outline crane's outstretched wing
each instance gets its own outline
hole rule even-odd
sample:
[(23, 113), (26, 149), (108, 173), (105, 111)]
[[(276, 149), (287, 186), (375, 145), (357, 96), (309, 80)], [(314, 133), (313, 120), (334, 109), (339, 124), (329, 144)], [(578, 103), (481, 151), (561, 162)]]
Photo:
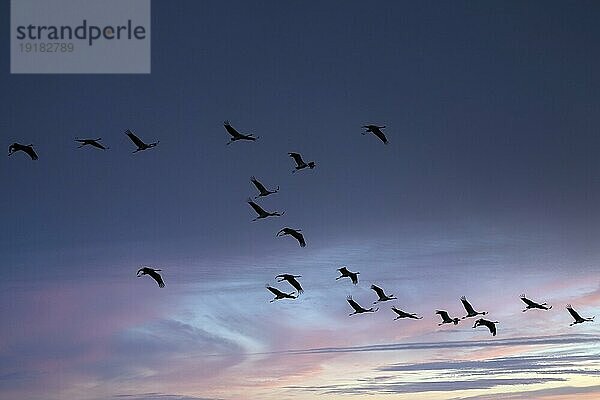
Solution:
[(299, 294), (304, 292), (303, 289), (300, 284), (295, 278), (294, 276), (291, 276), (287, 279), (286, 279), (297, 291)]
[(298, 153), (297, 153), (292, 152), (288, 153), (290, 157), (292, 157), (298, 166), (305, 164), (300, 154)]
[(289, 234), (293, 237), (299, 242), (300, 247), (306, 247), (306, 243), (304, 238), (302, 234), (299, 232), (294, 230)]
[(441, 319), (445, 321), (451, 320), (447, 311), (441, 310), (436, 310), (436, 314), (440, 315)]
[(424, 317), (420, 317), (415, 314), (409, 313), (392, 306), (391, 308), (397, 315), (398, 313), (399, 318), (406, 318), (421, 319)]
[(384, 292), (383, 289), (373, 284), (371, 286), (372, 291), (373, 289), (379, 297), (379, 298), (383, 298), (387, 297)]
[(125, 132), (126, 134), (135, 145), (139, 147), (143, 147), (147, 145), (138, 137), (130, 130), (128, 128)]
[(230, 125), (229, 121), (224, 121), (224, 126), (227, 132), (234, 138), (239, 138), (243, 137), (243, 135)]
[(542, 308), (542, 304), (537, 303), (527, 298), (523, 295), (519, 298), (528, 306), (534, 308)]
[(385, 144), (387, 144), (389, 143), (387, 138), (383, 132), (381, 130), (377, 129), (376, 132), (374, 132), (377, 137)]
[(276, 288), (270, 286), (266, 286), (266, 288), (276, 296), (279, 297), (285, 296), (285, 293), (284, 293)]
[(473, 327), (473, 328), (477, 328), (479, 326), (483, 326), (487, 327), (490, 332), (493, 336), (496, 336), (496, 332), (497, 334), (495, 323), (497, 322), (490, 321), (483, 319), (478, 319), (475, 323)]
[(157, 282), (158, 286), (162, 288), (165, 287), (165, 284), (160, 274), (159, 274), (154, 270), (150, 270), (150, 271), (146, 273), (150, 276)]
[(493, 336), (496, 336), (497, 330), (495, 325), (496, 324), (492, 322), (487, 325), (487, 326), (489, 330)]
[(264, 185), (253, 176), (251, 177), (251, 181), (259, 191), (259, 192), (264, 193), (268, 192)]
[(29, 146), (25, 146), (24, 151), (29, 155), (32, 160), (38, 160), (38, 156), (34, 150), (33, 147)]
[(338, 269), (338, 271), (343, 275), (347, 276), (349, 273), (349, 271), (345, 266)]
[(461, 296), (461, 301), (464, 307), (468, 314), (475, 314), (476, 312), (468, 301), (467, 301), (465, 296)]
[(257, 214), (262, 215), (267, 214), (267, 212), (263, 209), (256, 203), (254, 202), (250, 199), (247, 200), (248, 203), (254, 210)]
[(360, 306), (357, 302), (353, 300), (351, 296), (348, 296), (347, 299), (348, 302), (351, 306), (356, 312), (362, 312), (366, 310)]
[(567, 307), (566, 307), (568, 311), (576, 321), (582, 320), (583, 319), (578, 313), (578, 312), (573, 309), (571, 305), (567, 305)]
[(370, 130), (373, 134), (381, 140), (384, 144), (388, 144), (388, 140), (384, 133), (383, 133), (379, 127), (374, 127), (374, 128)]

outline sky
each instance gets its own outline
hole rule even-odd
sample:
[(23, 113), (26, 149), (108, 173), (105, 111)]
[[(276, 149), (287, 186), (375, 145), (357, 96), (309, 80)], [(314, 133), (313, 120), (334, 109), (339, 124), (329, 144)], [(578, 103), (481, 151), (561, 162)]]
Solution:
[[(600, 397), (600, 327), (597, 321), (573, 326), (564, 305), (571, 304), (583, 317), (600, 316), (600, 135), (600, 52), (599, 4), (591, 1), (419, 2), (385, 1), (164, 1), (152, 1), (152, 74), (143, 75), (11, 75), (8, 56), (0, 58), (0, 131), (5, 147), (14, 142), (33, 143), (40, 159), (32, 162), (24, 153), (0, 158), (0, 213), (0, 398), (59, 400), (350, 399), (591, 399)], [(474, 317), (451, 326), (438, 326), (437, 308), (462, 317), (461, 295), (499, 324), (495, 338), (484, 328), (472, 329)], [(257, 194), (249, 179), (253, 175), (278, 193), (256, 201), (269, 210), (286, 211), (285, 215), (256, 222), (246, 199)], [(349, 317), (348, 295), (369, 308), (376, 298), (369, 285), (376, 284), (398, 297), (373, 313)], [(275, 281), (278, 273), (298, 274), (305, 292), (296, 299), (272, 302), (266, 283), (291, 293), (291, 287)], [(257, 141), (229, 144), (224, 119), (243, 132), (261, 136)], [(129, 128), (148, 142), (160, 140), (158, 147), (137, 153), (123, 132)], [(135, 278), (142, 264), (160, 268), (167, 287), (160, 289), (149, 277)], [(110, 150), (78, 149), (74, 137), (101, 137)], [(316, 168), (292, 174), (291, 150), (316, 163)], [(308, 245), (302, 249), (291, 237), (274, 237), (285, 226), (302, 229)], [(363, 124), (384, 124), (389, 146), (363, 131)], [(340, 266), (360, 272), (358, 285), (336, 279)], [(521, 294), (554, 308), (522, 312)], [(423, 320), (395, 320), (391, 305), (423, 316)], [(0, 25), (9, 30), (9, 1), (0, 1)], [(0, 37), (0, 54), (9, 54), (9, 35)]]

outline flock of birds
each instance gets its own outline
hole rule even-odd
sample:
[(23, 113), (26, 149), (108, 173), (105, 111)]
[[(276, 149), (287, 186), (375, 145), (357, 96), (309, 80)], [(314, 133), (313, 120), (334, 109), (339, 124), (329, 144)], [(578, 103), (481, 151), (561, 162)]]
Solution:
[[(298, 279), (301, 275), (286, 274), (276, 275), (277, 282), (285, 281), (295, 289), (288, 293), (268, 284), (265, 286), (274, 296), (270, 302), (285, 299), (297, 299), (304, 291)], [(488, 314), (485, 310), (478, 313), (463, 295), (460, 299), (467, 314), (461, 318), (451, 317), (446, 310), (436, 310), (436, 314), (440, 316), (441, 322), (437, 325), (451, 324), (456, 325), (462, 320)], [(237, 141), (255, 141), (260, 137), (239, 132), (226, 120), (223, 125), (230, 136), (227, 146)], [(248, 197), (247, 202), (257, 214), (252, 222), (270, 217), (279, 217), (284, 215), (286, 211), (266, 211), (252, 199)], [(147, 275), (154, 279), (160, 288), (166, 287), (160, 269), (144, 266), (137, 271), (138, 278)], [(146, 143), (129, 129), (124, 132), (137, 148), (133, 153), (150, 149), (157, 146), (159, 142)], [(313, 161), (305, 162), (300, 153), (291, 152), (287, 154), (296, 162), (292, 173), (306, 169), (314, 169), (317, 164)], [(306, 242), (301, 230), (285, 227), (275, 234), (279, 237), (289, 235), (297, 241), (300, 247), (306, 247)], [(38, 160), (38, 156), (32, 144), (26, 145), (14, 143), (9, 146), (9, 156), (19, 151), (26, 153), (33, 160)], [(279, 192), (279, 186), (272, 190), (268, 189), (253, 175), (250, 180), (258, 191), (255, 200)], [(362, 127), (366, 129), (361, 134), (371, 133), (378, 138), (385, 144), (390, 143), (382, 130), (386, 127), (370, 124)], [(365, 308), (348, 295), (347, 302), (354, 311), (348, 315), (377, 312), (379, 308), (375, 307)], [(76, 138), (75, 142), (79, 143), (78, 149), (85, 146), (91, 146), (101, 150), (110, 149), (101, 143), (102, 138), (92, 139), (84, 139)], [(533, 309), (546, 310), (553, 309), (545, 302), (539, 303), (527, 298), (524, 294), (519, 297), (527, 305), (523, 312)], [(336, 270), (341, 274), (335, 279), (349, 278), (354, 285), (358, 285), (360, 272), (352, 272), (344, 266)], [(379, 296), (373, 305), (397, 299), (394, 295), (387, 295), (381, 287), (372, 284), (370, 288)], [(569, 304), (565, 307), (574, 320), (569, 326), (593, 321), (594, 317), (584, 318)], [(480, 318), (475, 321), (473, 328), (483, 326), (487, 328), (494, 337), (497, 333), (496, 326), (499, 322)], [(395, 320), (406, 318), (411, 319), (423, 319), (418, 314), (406, 312), (392, 305), (391, 309), (396, 315)]]

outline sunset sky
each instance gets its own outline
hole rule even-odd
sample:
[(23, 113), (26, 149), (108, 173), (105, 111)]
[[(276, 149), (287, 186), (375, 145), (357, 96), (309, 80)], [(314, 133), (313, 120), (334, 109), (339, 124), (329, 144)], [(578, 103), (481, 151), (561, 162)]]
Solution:
[[(5, 150), (12, 142), (33, 143), (40, 159), (34, 162), (22, 153), (0, 158), (0, 212), (0, 399), (59, 400), (418, 399), (600, 399), (600, 55), (600, 3), (591, 1), (416, 2), (396, 1), (152, 1), (152, 73), (145, 75), (10, 75), (8, 57), (0, 58), (0, 131)], [(461, 295), (499, 324), (495, 338), (484, 327), (472, 329), (475, 318), (439, 327), (436, 308), (463, 317)], [(278, 193), (257, 201), (267, 210), (285, 211), (285, 216), (258, 221), (245, 200), (258, 194), (248, 178), (253, 175)], [(305, 291), (298, 299), (272, 302), (266, 283), (291, 293), (291, 287), (274, 279), (280, 273), (298, 274)], [(377, 299), (369, 285), (377, 284), (399, 299), (379, 305), (378, 312), (349, 317), (348, 295), (367, 308)], [(229, 144), (224, 119), (243, 132), (261, 136), (257, 141)], [(160, 139), (158, 147), (138, 153), (123, 132), (129, 128), (149, 143)], [(161, 268), (166, 287), (161, 289), (149, 277), (135, 278), (142, 264)], [(316, 163), (316, 168), (292, 174), (291, 150)], [(302, 229), (308, 245), (301, 249), (293, 238), (274, 236), (284, 226)], [(523, 311), (520, 295), (554, 306), (550, 311)], [(110, 149), (77, 148), (74, 137), (100, 138)], [(368, 123), (386, 125), (387, 146), (361, 128)], [(335, 280), (342, 265), (360, 273), (356, 287), (347, 279)], [(566, 304), (596, 321), (573, 326)], [(423, 316), (423, 320), (396, 320), (391, 305)], [(9, 0), (0, 0), (0, 25), (9, 32)], [(9, 36), (0, 36), (0, 54), (9, 55)]]

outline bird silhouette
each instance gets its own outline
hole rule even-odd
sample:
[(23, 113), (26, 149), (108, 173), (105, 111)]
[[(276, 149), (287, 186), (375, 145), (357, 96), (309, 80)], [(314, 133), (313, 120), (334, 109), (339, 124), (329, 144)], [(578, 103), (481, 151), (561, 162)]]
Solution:
[(372, 133), (381, 140), (384, 144), (388, 145), (388, 141), (385, 135), (381, 129), (385, 128), (385, 126), (367, 125), (363, 126), (367, 130), (361, 133), (364, 135), (367, 133)]
[(476, 320), (474, 324), (473, 328), (477, 328), (479, 326), (483, 326), (487, 327), (492, 335), (492, 336), (496, 336), (496, 328), (495, 324), (499, 322), (497, 321), (491, 321), (481, 318), (477, 320)]
[(288, 227), (284, 227), (286, 228), (283, 228), (278, 232), (276, 236), (279, 237), (287, 235), (289, 235), (296, 239), (301, 247), (306, 247), (306, 243), (303, 235), (300, 232), (302, 231), (299, 229), (293, 229)]
[(464, 307), (467, 312), (467, 315), (462, 317), (461, 319), (464, 319), (470, 317), (474, 317), (478, 315), (485, 315), (488, 313), (486, 312), (479, 312), (475, 311), (471, 305), (467, 300), (465, 296), (462, 296), (460, 299)]
[(275, 295), (275, 297), (269, 302), (274, 302), (274, 301), (287, 298), (290, 299), (294, 299), (297, 297), (292, 294), (294, 293), (285, 293), (276, 288), (273, 287), (267, 284), (266, 287), (269, 291)]
[(254, 137), (254, 135), (252, 134), (243, 134), (238, 131), (233, 127), (230, 124), (228, 120), (224, 121), (224, 126), (227, 131), (231, 136), (230, 141), (226, 143), (228, 145), (236, 141), (241, 140), (245, 140), (254, 141), (260, 137)]
[(254, 198), (256, 199), (260, 197), (264, 197), (278, 192), (279, 190), (279, 186), (273, 191), (271, 191), (267, 190), (263, 184), (259, 181), (257, 179), (254, 175), (250, 179), (259, 192), (259, 194)]
[(22, 151), (29, 155), (32, 160), (38, 160), (38, 156), (34, 150), (32, 144), (27, 145), (23, 145), (15, 142), (15, 143), (11, 144), (8, 149), (9, 153), (8, 155), (10, 156), (16, 152), (18, 151)]
[(542, 303), (538, 303), (531, 300), (526, 297), (523, 293), (520, 297), (520, 299), (528, 306), (521, 312), (525, 312), (530, 309), (536, 309), (549, 310), (553, 307), (552, 306), (548, 306), (546, 302)]
[(351, 279), (352, 282), (355, 286), (358, 282), (358, 274), (360, 274), (360, 272), (352, 272), (348, 270), (345, 266), (341, 267), (342, 268), (336, 269), (340, 272), (340, 276), (335, 279), (338, 280), (347, 277)]
[(417, 316), (417, 314), (412, 313), (408, 313), (399, 309), (395, 307), (391, 307), (391, 308), (397, 315), (398, 316), (394, 319), (396, 320), (402, 318), (422, 319), (424, 317)]
[(103, 139), (100, 138), (96, 139), (83, 139), (75, 138), (75, 141), (79, 142), (81, 144), (77, 147), (79, 148), (83, 147), (87, 145), (90, 145), (99, 149), (105, 150), (109, 148), (108, 147), (104, 147), (99, 141)]
[(366, 309), (361, 306), (355, 301), (353, 300), (352, 296), (347, 296), (347, 300), (350, 305), (355, 311), (348, 316), (351, 316), (357, 314), (369, 312), (375, 312), (379, 309), (377, 308), (373, 309), (373, 308)]
[(257, 217), (252, 220), (253, 221), (266, 218), (272, 216), (281, 216), (285, 214), (285, 212), (268, 212), (266, 211), (260, 206), (251, 199), (249, 198), (248, 197), (247, 202), (255, 211), (258, 215)]
[(375, 291), (379, 298), (372, 304), (375, 304), (379, 302), (382, 302), (391, 300), (396, 299), (393, 294), (391, 295), (387, 295), (385, 294), (383, 289), (373, 284), (372, 283), (371, 288), (371, 289)]
[(296, 171), (304, 169), (308, 167), (308, 168), (313, 169), (316, 165), (314, 161), (313, 161), (306, 163), (304, 161), (299, 153), (292, 152), (288, 152), (289, 156), (293, 158), (296, 164), (295, 169), (291, 172), (293, 173), (297, 172)]
[(443, 310), (436, 310), (436, 314), (440, 315), (441, 319), (442, 317), (442, 322), (437, 325), (440, 326), (444, 324), (452, 323), (456, 326), (459, 322), (459, 318), (450, 318), (450, 317), (447, 311)]
[(137, 147), (137, 149), (132, 153), (136, 153), (139, 151), (147, 150), (156, 146), (159, 144), (159, 141), (147, 144), (144, 142), (130, 130), (128, 128), (125, 132), (125, 133), (130, 139)]
[(574, 310), (570, 304), (567, 304), (566, 308), (571, 315), (574, 319), (574, 323), (573, 321), (569, 326), (571, 326), (585, 322), (592, 322), (596, 316), (592, 316), (591, 318), (584, 318), (580, 316), (578, 312)]
[(280, 278), (277, 282), (287, 281), (290, 285), (294, 287), (299, 295), (304, 292), (304, 291), (297, 279), (295, 279), (301, 277), (301, 275), (283, 274), (281, 274), (276, 276), (276, 278)]
[(165, 286), (164, 282), (160, 274), (157, 272), (162, 270), (160, 269), (155, 269), (148, 267), (141, 267), (137, 272), (137, 277), (141, 277), (144, 275), (148, 275), (155, 280), (160, 288), (166, 287)]

